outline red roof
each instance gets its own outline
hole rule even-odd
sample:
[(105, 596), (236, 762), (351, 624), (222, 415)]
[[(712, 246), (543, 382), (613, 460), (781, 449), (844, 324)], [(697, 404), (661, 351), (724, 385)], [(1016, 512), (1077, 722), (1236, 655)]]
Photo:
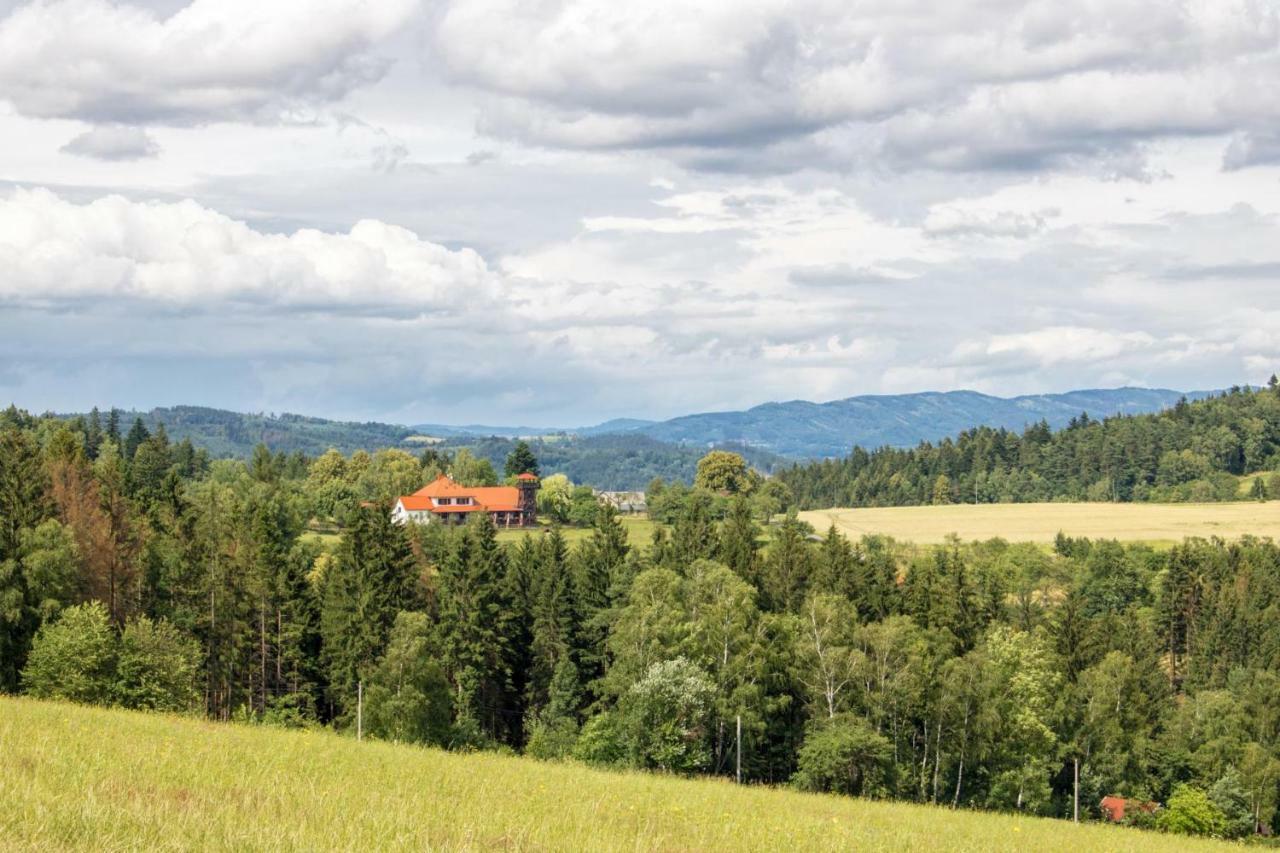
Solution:
[(520, 474), (516, 476), (516, 479), (524, 481), (535, 481), (539, 478), (537, 476), (529, 472), (525, 472)]
[(1136, 810), (1148, 814), (1154, 812), (1158, 806), (1154, 803), (1140, 800), (1132, 800), (1116, 796), (1105, 796), (1100, 803), (1101, 810), (1104, 817), (1114, 822), (1120, 822), (1125, 819), (1127, 810)]
[[(447, 476), (442, 474), (434, 481), (411, 495), (401, 497), (400, 502), (406, 511), (430, 511), (438, 514), (484, 510), (491, 512), (515, 512), (520, 510), (520, 492), (518, 488), (509, 486), (499, 487), (466, 487), (460, 485)], [(452, 504), (441, 506), (434, 505), (432, 498), (455, 498), (470, 497), (473, 504)]]

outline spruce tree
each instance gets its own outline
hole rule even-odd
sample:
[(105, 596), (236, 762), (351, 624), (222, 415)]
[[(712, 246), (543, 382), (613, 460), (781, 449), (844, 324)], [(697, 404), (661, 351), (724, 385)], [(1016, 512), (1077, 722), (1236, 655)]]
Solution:
[(392, 626), (399, 611), (412, 609), (416, 601), (417, 570), (406, 529), (390, 521), (389, 506), (359, 507), (354, 513), (342, 538), (326, 579), (322, 624), (322, 631), (331, 698), (340, 711), (349, 712), (354, 704), (357, 682), (383, 652)]
[(496, 542), (496, 530), (487, 513), (478, 513), (454, 544), (440, 567), (439, 586), (439, 626), (442, 655), (454, 690), (454, 704), (460, 736), (464, 738), (495, 739), (517, 730), (518, 721), (509, 717), (517, 710), (506, 703), (510, 688), (510, 640), (506, 633), (508, 604), (504, 590), (505, 550)]
[(575, 587), (569, 569), (566, 545), (558, 528), (553, 528), (551, 534), (544, 538), (539, 548), (539, 557), (533, 582), (532, 658), (527, 691), (527, 706), (535, 713), (545, 704), (550, 682), (557, 663), (574, 652), (578, 625), (578, 607), (575, 598)]
[(753, 517), (750, 504), (745, 496), (737, 495), (730, 503), (728, 513), (721, 527), (719, 549), (720, 560), (741, 577), (758, 587), (760, 580), (758, 553), (758, 539), (760, 530)]
[(527, 442), (520, 439), (505, 459), (504, 474), (509, 478), (522, 474), (528, 473), (536, 476), (540, 474), (538, 462)]
[(124, 442), (123, 455), (126, 464), (132, 464), (137, 449), (151, 436), (140, 416), (135, 420)]
[(615, 508), (602, 502), (598, 507), (591, 534), (578, 550), (573, 560), (574, 593), (577, 627), (576, 644), (580, 674), (587, 685), (603, 675), (606, 664), (606, 640), (614, 608), (623, 594), (623, 574), (630, 549), (626, 532)]

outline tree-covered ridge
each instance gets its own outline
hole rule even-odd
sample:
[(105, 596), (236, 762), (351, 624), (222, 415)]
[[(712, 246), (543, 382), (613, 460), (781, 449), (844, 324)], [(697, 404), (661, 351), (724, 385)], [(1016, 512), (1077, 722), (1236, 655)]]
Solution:
[[(342, 422), (290, 414), (247, 414), (203, 407), (178, 406), (141, 412), (117, 411), (114, 416), (126, 426), (139, 420), (150, 434), (163, 427), (172, 440), (200, 448), (212, 458), (250, 459), (260, 444), (276, 454), (317, 457), (332, 449), (346, 455), (394, 449), (418, 455), (427, 447), (453, 453), (464, 448), (502, 470), (507, 456), (523, 440), (504, 436), (451, 435), (428, 441), (413, 428), (374, 422)], [(571, 480), (607, 490), (640, 490), (655, 477), (691, 482), (704, 447), (674, 445), (636, 433), (589, 435), (562, 433), (525, 439), (548, 470), (566, 474)], [(761, 449), (733, 447), (766, 473), (784, 462), (782, 458)], [(56, 416), (55, 420), (86, 424), (93, 414)], [(97, 415), (104, 424), (109, 415)]]
[[(912, 449), (882, 448), (870, 451), (857, 446), (847, 458), (794, 466), (778, 473), (803, 507), (912, 505), (955, 502), (980, 503), (1067, 500), (1118, 501), (1201, 501), (1236, 499), (1239, 474), (1274, 471), (1280, 462), (1280, 391), (1274, 381), (1267, 389), (1234, 388), (1223, 394), (1192, 402), (1182, 401), (1163, 413), (1095, 419), (1082, 415), (1057, 432), (1041, 422), (1019, 433), (979, 426), (936, 444), (926, 442)], [(1251, 497), (1265, 497), (1269, 483), (1263, 479)]]
[[(461, 480), (496, 479), (493, 465), (469, 454), (327, 453), (313, 461), (259, 450), (250, 461), (213, 460), (136, 422), (126, 431), (109, 417), (70, 423), (9, 410), (0, 424), (0, 690), (295, 726), (353, 727), (362, 684), (366, 734), (462, 749), (512, 749), (543, 759), (733, 777), (741, 779), (858, 795), (1061, 816), (1080, 810), (1095, 819), (1103, 794), (1167, 803), (1158, 820), (1169, 830), (1242, 836), (1274, 823), (1280, 791), (1280, 717), (1272, 708), (1280, 677), (1280, 549), (1270, 541), (1190, 541), (1170, 551), (1061, 537), (1053, 552), (997, 540), (917, 549), (874, 536), (851, 542), (833, 529), (820, 536), (792, 516), (764, 531), (760, 501), (782, 495), (731, 455), (707, 454), (693, 488), (668, 486), (654, 497), (666, 519), (645, 548), (634, 546), (612, 509), (596, 505), (587, 536), (572, 547), (557, 528), (504, 546), (484, 513), (466, 527), (392, 525), (385, 498), (446, 469)], [(340, 513), (344, 529), (328, 547), (303, 533), (307, 518)], [(542, 461), (513, 450), (512, 471)]]

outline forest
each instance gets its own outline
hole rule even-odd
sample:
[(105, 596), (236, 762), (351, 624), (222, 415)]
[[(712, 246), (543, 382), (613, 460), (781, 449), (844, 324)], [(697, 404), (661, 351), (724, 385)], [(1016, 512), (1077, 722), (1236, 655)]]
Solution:
[[(1053, 432), (1045, 422), (1030, 425), (1021, 433), (981, 426), (936, 444), (925, 442), (912, 449), (855, 447), (846, 458), (792, 466), (776, 471), (804, 509), (839, 506), (895, 506), (924, 504), (1068, 501), (1214, 501), (1238, 498), (1238, 475), (1274, 471), (1280, 464), (1280, 388), (1274, 376), (1264, 389), (1235, 387), (1220, 395), (1192, 402), (1184, 400), (1160, 413), (1093, 419), (1084, 413), (1063, 429)], [(1248, 498), (1267, 498), (1269, 490), (1280, 493), (1280, 478), (1259, 478)]]
[[(220, 460), (136, 421), (127, 432), (113, 415), (70, 420), (35, 417), (12, 408), (0, 415), (0, 690), (94, 704), (181, 712), (260, 725), (354, 729), (357, 713), (367, 736), (462, 750), (499, 750), (561, 760), (979, 809), (1096, 819), (1105, 794), (1163, 803), (1130, 819), (1168, 830), (1240, 838), (1271, 828), (1280, 788), (1280, 548), (1268, 540), (1188, 541), (1172, 549), (1061, 537), (1052, 550), (998, 540), (920, 548), (874, 536), (851, 542), (834, 530), (817, 533), (791, 515), (767, 522), (788, 496), (729, 452), (707, 454), (691, 487), (666, 485), (656, 497), (664, 518), (648, 543), (631, 543), (613, 510), (595, 506), (589, 535), (572, 548), (554, 525), (504, 545), (484, 514), (465, 527), (394, 525), (387, 501), (447, 469), (458, 480), (496, 480), (494, 465), (469, 453), (276, 455), (261, 447), (249, 461)], [(1257, 414), (1258, 437), (1233, 464), (1248, 471), (1272, 458), (1267, 421), (1276, 393), (1234, 393), (1155, 418), (1077, 425), (1040, 445), (1082, 447), (1124, 431), (1178, 434), (1192, 444)], [(307, 534), (309, 521), (336, 517), (342, 522), (333, 544)], [(537, 467), (527, 447), (506, 459), (506, 477)]]

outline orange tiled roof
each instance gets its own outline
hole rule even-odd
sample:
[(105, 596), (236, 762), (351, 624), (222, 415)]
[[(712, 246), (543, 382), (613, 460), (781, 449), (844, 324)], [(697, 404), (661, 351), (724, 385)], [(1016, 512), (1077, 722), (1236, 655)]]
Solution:
[[(520, 493), (517, 487), (463, 487), (443, 473), (434, 481), (411, 495), (401, 497), (400, 501), (406, 510), (420, 511), (425, 510), (435, 513), (468, 512), (483, 509), (492, 512), (514, 512), (520, 510)], [(475, 505), (458, 505), (434, 506), (431, 498), (444, 498), (471, 497)]]

